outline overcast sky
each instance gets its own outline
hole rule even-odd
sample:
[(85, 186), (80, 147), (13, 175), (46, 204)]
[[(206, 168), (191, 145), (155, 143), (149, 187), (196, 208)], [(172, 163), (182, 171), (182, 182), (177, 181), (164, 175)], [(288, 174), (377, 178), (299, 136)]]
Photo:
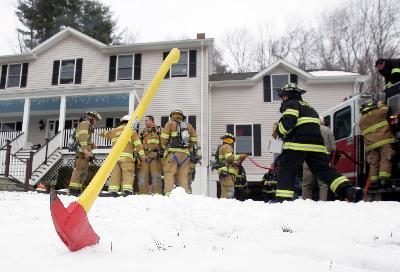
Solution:
[[(186, 37), (195, 38), (196, 33), (205, 32), (207, 37), (216, 38), (217, 44), (225, 31), (235, 27), (246, 26), (250, 28), (255, 27), (268, 21), (274, 23), (278, 28), (284, 25), (288, 18), (295, 16), (302, 16), (307, 24), (313, 24), (322, 10), (338, 5), (346, 0), (202, 0), (196, 1), (186, 0), (102, 0), (103, 3), (110, 5), (118, 24), (120, 30), (127, 28), (134, 32), (139, 32), (139, 42), (156, 41)], [(16, 0), (0, 0), (0, 25), (2, 36), (0, 43), (0, 55), (16, 53), (16, 34), (15, 30), (18, 21), (15, 15)]]

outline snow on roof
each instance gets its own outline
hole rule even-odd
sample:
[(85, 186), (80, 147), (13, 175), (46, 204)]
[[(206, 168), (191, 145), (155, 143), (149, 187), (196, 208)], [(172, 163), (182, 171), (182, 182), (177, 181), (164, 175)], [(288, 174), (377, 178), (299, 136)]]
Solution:
[(321, 70), (317, 71), (310, 71), (309, 74), (316, 77), (323, 77), (340, 76), (356, 76), (360, 75), (357, 73), (342, 71), (334, 71), (324, 70)]

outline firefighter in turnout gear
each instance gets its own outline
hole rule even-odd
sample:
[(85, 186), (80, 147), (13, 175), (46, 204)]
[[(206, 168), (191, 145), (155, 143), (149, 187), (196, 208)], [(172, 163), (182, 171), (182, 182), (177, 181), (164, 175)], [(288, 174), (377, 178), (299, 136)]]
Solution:
[(400, 59), (380, 59), (376, 61), (375, 65), (381, 75), (384, 77), (385, 81), (385, 88), (389, 88), (400, 81)]
[(82, 189), (82, 185), (86, 179), (88, 174), (89, 161), (93, 159), (93, 155), (92, 151), (95, 146), (92, 141), (92, 137), (93, 129), (97, 121), (101, 121), (101, 116), (95, 111), (87, 111), (84, 116), (84, 120), (80, 122), (76, 130), (75, 138), (78, 146), (75, 156), (75, 166), (70, 180), (69, 187), (69, 194), (77, 196), (79, 195)]
[(302, 100), (302, 96), (306, 91), (299, 89), (296, 83), (288, 83), (278, 90), (278, 94), (282, 98), (282, 102), (280, 110), (282, 115), (277, 127), (277, 133), (283, 140), (283, 151), (279, 158), (279, 165), (277, 181), (276, 197), (277, 201), (292, 200), (294, 196), (295, 181), (297, 173), (301, 170), (304, 160), (314, 175), (329, 185), (331, 190), (342, 200), (355, 201), (359, 201), (362, 196), (362, 192), (361, 188), (353, 187), (348, 179), (329, 166), (329, 161), (328, 152), (324, 144), (320, 129), (320, 122), (318, 114), (309, 104)]
[[(123, 151), (120, 155), (116, 164), (113, 169), (111, 173), (110, 183), (108, 187), (108, 191), (111, 192), (112, 196), (117, 196), (119, 191), (122, 191), (123, 196), (129, 195), (133, 193), (133, 186), (135, 171), (135, 167), (134, 150), (138, 153), (142, 161), (144, 160), (145, 154), (137, 132), (134, 129), (132, 135)], [(111, 140), (112, 147), (114, 146), (129, 120), (131, 116), (127, 115), (120, 119), (120, 126), (109, 131), (104, 131), (101, 136)]]
[(223, 144), (218, 147), (217, 154), (220, 165), (218, 169), (220, 185), (221, 185), (221, 198), (234, 198), (235, 192), (235, 181), (239, 172), (239, 170), (236, 164), (238, 164), (245, 160), (247, 156), (246, 154), (235, 154), (233, 149), (233, 145), (235, 141), (235, 136), (230, 133), (226, 133), (221, 137)]
[(197, 152), (197, 135), (195, 130), (189, 123), (182, 121), (186, 118), (181, 110), (175, 110), (170, 113), (171, 120), (164, 127), (161, 134), (161, 141), (164, 152), (164, 161), (163, 165), (164, 181), (164, 193), (168, 196), (173, 189), (175, 184), (185, 189), (186, 193), (190, 193), (188, 182), (189, 182), (190, 158), (191, 151)]
[(365, 148), (367, 155), (367, 160), (370, 165), (370, 172), (369, 172), (371, 183), (370, 189), (377, 189), (380, 187), (385, 187), (389, 184), (388, 180), (391, 176), (392, 165), (391, 161), (394, 151), (391, 144), (395, 142), (395, 138), (391, 131), (387, 120), (389, 108), (381, 102), (378, 107), (374, 102), (366, 102), (361, 106), (360, 111), (362, 115), (359, 122), (359, 126), (362, 134), (364, 136)]
[(162, 154), (161, 141), (160, 137), (161, 133), (161, 128), (155, 125), (154, 117), (150, 115), (147, 115), (144, 122), (146, 127), (140, 134), (140, 138), (143, 145), (144, 150), (145, 154), (145, 160), (141, 164), (139, 169), (138, 184), (139, 194), (162, 194), (162, 165), (161, 160)]

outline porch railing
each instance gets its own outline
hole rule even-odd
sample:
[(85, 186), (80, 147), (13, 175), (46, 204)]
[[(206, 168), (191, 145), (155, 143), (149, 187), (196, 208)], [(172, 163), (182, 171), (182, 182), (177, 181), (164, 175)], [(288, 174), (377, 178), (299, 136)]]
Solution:
[[(99, 128), (95, 128), (92, 135), (92, 141), (96, 146), (96, 148), (110, 148), (111, 146), (111, 140), (105, 138), (100, 136), (102, 132), (110, 130), (110, 128), (101, 127)], [(73, 129), (65, 129), (63, 133), (62, 149), (63, 148), (68, 148), (68, 143), (71, 136)]]
[(8, 140), (12, 141), (21, 134), (22, 134), (22, 131), (0, 131), (0, 147), (5, 147), (6, 143), (6, 140)]
[(57, 134), (53, 136), (49, 141), (49, 139), (45, 139), (45, 145), (42, 146), (38, 151), (33, 154), (32, 163), (32, 172), (34, 172), (43, 164), (47, 163), (47, 159), (58, 149), (60, 148), (60, 142), (62, 135), (62, 133), (58, 132)]

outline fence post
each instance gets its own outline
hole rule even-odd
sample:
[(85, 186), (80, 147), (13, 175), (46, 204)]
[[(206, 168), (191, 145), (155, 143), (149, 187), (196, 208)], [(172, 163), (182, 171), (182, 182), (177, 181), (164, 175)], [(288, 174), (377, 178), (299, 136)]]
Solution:
[(46, 145), (45, 149), (46, 147), (45, 152), (45, 157), (44, 164), (47, 164), (48, 152), (48, 146), (49, 140), (47, 137), (45, 140), (45, 145)]
[(31, 150), (29, 159), (27, 161), (26, 168), (24, 189), (26, 192), (29, 191), (29, 179), (31, 178), (32, 174), (32, 167), (34, 152), (32, 151)]
[(10, 164), (11, 158), (11, 147), (10, 142), (11, 142), (10, 140), (6, 140), (6, 149), (5, 166), (5, 177), (8, 177), (9, 175)]

